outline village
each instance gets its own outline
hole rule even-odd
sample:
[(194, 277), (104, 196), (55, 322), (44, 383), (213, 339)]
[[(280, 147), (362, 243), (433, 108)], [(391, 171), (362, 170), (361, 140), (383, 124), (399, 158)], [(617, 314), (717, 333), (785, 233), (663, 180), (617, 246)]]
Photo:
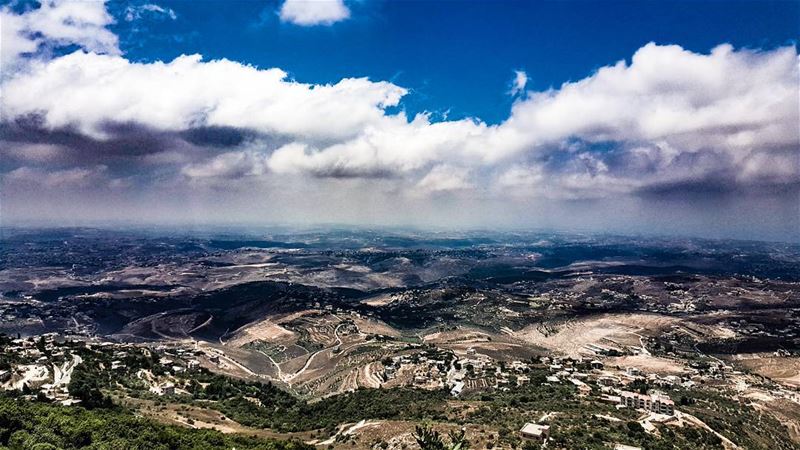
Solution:
[[(656, 424), (682, 426), (689, 425), (709, 429), (708, 425), (681, 410), (681, 402), (691, 402), (692, 389), (702, 386), (747, 390), (752, 380), (751, 376), (721, 361), (706, 362), (688, 361), (682, 373), (664, 375), (632, 366), (624, 367), (607, 364), (604, 360), (608, 354), (615, 354), (612, 348), (596, 345), (586, 347), (586, 357), (544, 356), (522, 360), (496, 360), (473, 346), (460, 352), (428, 345), (408, 344), (397, 353), (370, 365), (381, 388), (406, 387), (433, 390), (446, 390), (453, 399), (471, 398), (480, 393), (510, 391), (530, 384), (567, 387), (586, 401), (609, 405), (618, 410), (635, 411), (638, 422), (647, 433), (658, 433)], [(125, 386), (135, 386), (153, 398), (178, 398), (189, 393), (187, 389), (194, 371), (209, 370), (227, 374), (239, 372), (264, 381), (272, 381), (269, 376), (255, 374), (221, 349), (200, 343), (156, 343), (144, 344), (118, 343), (89, 338), (78, 338), (49, 333), (41, 336), (3, 340), (1, 381), (3, 390), (17, 392), (24, 397), (68, 405), (80, 404), (81, 400), (69, 391), (72, 375), (83, 360), (80, 355), (85, 349), (104, 355), (103, 369)], [(545, 446), (552, 431), (548, 413), (540, 417), (532, 417), (516, 434), (535, 445)], [(773, 385), (767, 395), (800, 404), (800, 392), (784, 386)], [(620, 419), (606, 414), (597, 416), (612, 422)], [(619, 449), (634, 449), (621, 443)]]

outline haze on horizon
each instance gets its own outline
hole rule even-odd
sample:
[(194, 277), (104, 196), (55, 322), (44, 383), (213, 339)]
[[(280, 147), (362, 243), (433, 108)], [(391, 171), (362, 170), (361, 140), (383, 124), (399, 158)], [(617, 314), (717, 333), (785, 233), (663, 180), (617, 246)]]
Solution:
[(341, 224), (446, 228), (540, 228), (800, 241), (800, 72), (796, 37), (800, 6), (797, 2), (708, 2), (684, 8), (657, 2), (463, 2), (312, 1), (186, 2), (16, 1), (1, 2), (0, 225), (75, 225), (108, 222), (143, 224)]

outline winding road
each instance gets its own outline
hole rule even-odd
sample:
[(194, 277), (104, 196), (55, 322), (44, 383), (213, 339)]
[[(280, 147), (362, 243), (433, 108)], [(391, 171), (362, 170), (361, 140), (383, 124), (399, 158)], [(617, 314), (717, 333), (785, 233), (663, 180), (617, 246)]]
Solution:
[(297, 372), (288, 376), (283, 380), (289, 383), (308, 369), (313, 359), (319, 354), (323, 352), (328, 351), (334, 348), (338, 347), (342, 345), (342, 341), (338, 334), (339, 328), (345, 323), (340, 322), (334, 330), (334, 335), (336, 340), (336, 344), (334, 346), (325, 348), (318, 351), (312, 354), (306, 361), (303, 367)]

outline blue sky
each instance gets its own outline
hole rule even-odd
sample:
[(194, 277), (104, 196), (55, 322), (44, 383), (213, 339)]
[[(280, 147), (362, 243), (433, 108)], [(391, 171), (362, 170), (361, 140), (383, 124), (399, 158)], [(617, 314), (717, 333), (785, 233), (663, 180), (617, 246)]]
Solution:
[(300, 224), (328, 223), (458, 228), (532, 228), (695, 235), (800, 241), (800, 68), (797, 44), (800, 2), (736, 1), (629, 2), (417, 1), (346, 0), (194, 1), (10, 0), (0, 4), (3, 37), (0, 52), (0, 201), (3, 223), (78, 224), (88, 222)]
[[(516, 68), (528, 72), (530, 90), (543, 90), (586, 77), (601, 66), (630, 57), (637, 49), (651, 41), (661, 44), (678, 44), (691, 51), (706, 52), (723, 41), (738, 47), (768, 49), (795, 43), (799, 35), (800, 2), (743, 1), (739, 2), (702, 1), (552, 1), (394, 1), (368, 0), (349, 2), (352, 18), (327, 26), (305, 27), (281, 22), (277, 14), (279, 2), (205, 0), (200, 2), (166, 1), (157, 3), (176, 12), (177, 20), (156, 20), (149, 23), (119, 21), (112, 29), (122, 36), (121, 48), (131, 60), (170, 60), (181, 54), (200, 53), (208, 58), (226, 58), (263, 67), (281, 67), (301, 82), (332, 83), (346, 77), (365, 76), (375, 80), (390, 80), (413, 91), (402, 103), (410, 111), (450, 112), (450, 118), (477, 117), (494, 124), (507, 117), (512, 100), (506, 93)], [(123, 3), (114, 6), (120, 16), (124, 10)]]

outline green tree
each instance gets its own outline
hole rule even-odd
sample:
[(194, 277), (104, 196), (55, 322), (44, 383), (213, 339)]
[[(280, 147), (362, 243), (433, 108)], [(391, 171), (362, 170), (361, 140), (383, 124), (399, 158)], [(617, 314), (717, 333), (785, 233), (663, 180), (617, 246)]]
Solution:
[(87, 408), (107, 407), (112, 405), (110, 399), (103, 395), (100, 389), (100, 383), (96, 376), (84, 369), (83, 365), (79, 365), (74, 370), (68, 388), (70, 394), (81, 401), (83, 406)]
[(465, 436), (465, 432), (462, 428), (459, 432), (450, 432), (446, 441), (441, 434), (427, 425), (422, 425), (415, 428), (414, 438), (422, 450), (464, 450), (468, 449), (469, 444)]

